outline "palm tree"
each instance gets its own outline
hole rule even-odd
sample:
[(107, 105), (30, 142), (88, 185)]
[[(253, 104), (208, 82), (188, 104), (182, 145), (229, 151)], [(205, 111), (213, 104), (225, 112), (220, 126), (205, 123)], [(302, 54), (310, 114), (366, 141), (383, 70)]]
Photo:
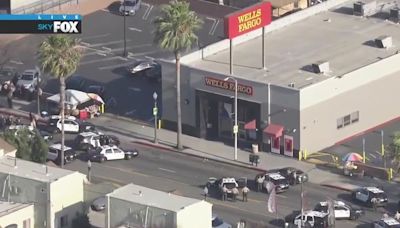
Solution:
[(398, 172), (400, 168), (400, 131), (395, 131), (392, 137), (393, 138), (391, 143), (388, 147), (388, 151), (390, 152), (390, 156), (392, 160), (396, 167), (396, 171)]
[(156, 28), (155, 33), (154, 42), (162, 48), (173, 52), (176, 60), (176, 86), (177, 120), (177, 147), (180, 151), (182, 148), (181, 140), (182, 130), (181, 110), (180, 81), (180, 64), (181, 52), (187, 50), (195, 44), (197, 44), (198, 38), (195, 32), (201, 28), (203, 22), (194, 12), (189, 9), (189, 2), (178, 0), (171, 0), (168, 5), (163, 5), (161, 12), (161, 16), (157, 17), (154, 22)]
[(75, 72), (79, 64), (82, 54), (82, 50), (79, 45), (79, 40), (75, 39), (70, 36), (64, 35), (54, 35), (49, 37), (39, 45), (38, 58), (41, 67), (44, 72), (58, 78), (60, 82), (60, 95), (61, 135), (61, 166), (63, 169), (64, 163), (64, 145), (65, 139), (64, 130), (65, 108), (65, 79)]

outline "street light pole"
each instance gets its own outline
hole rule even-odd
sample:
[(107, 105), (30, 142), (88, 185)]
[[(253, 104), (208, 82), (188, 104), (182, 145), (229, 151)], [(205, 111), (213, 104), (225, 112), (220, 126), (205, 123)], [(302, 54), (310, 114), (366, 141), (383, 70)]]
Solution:
[(158, 96), (156, 92), (153, 93), (154, 105), (153, 111), (154, 119), (154, 143), (157, 144), (158, 144), (157, 131), (157, 122), (158, 120), (157, 116), (158, 112), (157, 103), (157, 98)]
[(365, 163), (365, 159), (366, 161), (365, 156), (365, 138), (362, 138), (362, 144), (363, 158), (363, 163)]
[(381, 130), (381, 153), (384, 166), (385, 169), (386, 167), (386, 162), (385, 155), (384, 140), (384, 132), (385, 131)]
[(238, 119), (237, 115), (238, 111), (237, 108), (238, 104), (238, 82), (235, 78), (231, 77), (226, 77), (224, 80), (224, 81), (233, 80), (235, 84), (234, 102), (234, 113), (235, 117), (233, 130), (234, 136), (234, 160), (237, 160), (237, 152), (238, 130)]
[(124, 30), (123, 34), (124, 38), (124, 49), (123, 56), (125, 57), (127, 56), (126, 45), (126, 4), (125, 0), (123, 1), (124, 7), (124, 13), (123, 11), (124, 17)]

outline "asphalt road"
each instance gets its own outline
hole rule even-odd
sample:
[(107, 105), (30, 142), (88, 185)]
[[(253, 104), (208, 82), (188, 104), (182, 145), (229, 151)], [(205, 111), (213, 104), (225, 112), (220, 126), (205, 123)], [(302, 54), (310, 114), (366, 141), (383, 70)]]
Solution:
[[(225, 220), (230, 223), (235, 224), (242, 218), (254, 223), (263, 224), (263, 227), (279, 227), (276, 218), (286, 218), (300, 212), (300, 186), (293, 186), (287, 192), (278, 195), (277, 202), (278, 214), (271, 214), (267, 212), (267, 205), (266, 201), (268, 196), (266, 193), (255, 192), (253, 178), (259, 172), (252, 170), (243, 168), (219, 163), (213, 161), (205, 160), (181, 154), (170, 152), (135, 144), (125, 140), (121, 135), (123, 142), (122, 147), (138, 148), (140, 152), (140, 156), (134, 159), (130, 160), (111, 161), (103, 163), (92, 163), (92, 175), (103, 180), (122, 184), (133, 183), (164, 191), (174, 191), (182, 195), (195, 198), (202, 199), (203, 187), (209, 177), (223, 177), (227, 176), (248, 178), (248, 184), (251, 189), (249, 196), (249, 202), (240, 202), (222, 201), (212, 193), (208, 200), (214, 205), (213, 212), (219, 215)], [(317, 202), (329, 199), (339, 199), (348, 202), (350, 201), (349, 194), (339, 190), (332, 189), (309, 183), (304, 184), (305, 200), (304, 205), (305, 209), (311, 209), (315, 206)], [(336, 225), (343, 228), (352, 227), (364, 227), (360, 224), (366, 223), (367, 224), (381, 216), (382, 211), (374, 212), (368, 210), (366, 215), (356, 222), (352, 221), (338, 221)], [(66, 166), (67, 169), (75, 170), (87, 173), (87, 165), (85, 160), (78, 160)], [(74, 135), (70, 135), (66, 138), (73, 139)]]
[[(160, 83), (152, 83), (139, 76), (132, 77), (126, 72), (126, 67), (136, 60), (150, 58), (172, 58), (171, 53), (162, 50), (153, 44), (154, 18), (159, 15), (160, 6), (144, 3), (138, 13), (134, 16), (126, 17), (126, 48), (128, 56), (123, 58), (124, 46), (124, 18), (116, 13), (119, 6), (117, 2), (112, 4), (107, 8), (84, 17), (83, 22), (83, 33), (77, 37), (81, 40), (84, 47), (84, 53), (77, 73), (85, 78), (92, 84), (105, 86), (108, 96), (105, 100), (109, 101), (106, 111), (147, 121), (152, 121), (153, 92), (157, 92), (160, 100), (162, 96)], [(32, 35), (12, 43), (0, 54), (0, 62), (5, 59), (10, 59), (7, 65), (16, 67), (21, 71), (37, 66), (36, 56), (37, 48), (46, 35)], [(206, 15), (199, 15), (204, 21), (203, 28), (198, 32), (199, 42), (193, 49), (198, 49), (198, 45), (204, 46), (222, 39), (223, 29), (222, 19)], [(46, 74), (43, 78), (44, 92), (58, 93), (59, 82)], [(163, 106), (159, 105), (160, 112)]]

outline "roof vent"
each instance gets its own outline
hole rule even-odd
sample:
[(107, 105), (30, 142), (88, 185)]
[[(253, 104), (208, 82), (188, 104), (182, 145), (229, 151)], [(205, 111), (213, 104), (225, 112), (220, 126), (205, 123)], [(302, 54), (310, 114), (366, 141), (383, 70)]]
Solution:
[(379, 48), (384, 48), (388, 49), (388, 48), (392, 47), (392, 37), (390, 36), (381, 36), (375, 39), (375, 45)]
[(327, 61), (319, 61), (313, 64), (312, 65), (312, 70), (314, 73), (321, 74), (325, 74), (329, 72), (329, 62)]
[(295, 83), (294, 82), (290, 82), (292, 83), (288, 83), (290, 84), (287, 86), (292, 87), (294, 88), (295, 87)]
[(377, 5), (376, 1), (373, 1), (366, 3), (359, 1), (357, 2), (355, 2), (353, 6), (353, 14), (357, 16), (362, 16), (364, 17), (373, 15), (376, 13)]
[(390, 20), (396, 23), (399, 23), (400, 19), (400, 8), (398, 8), (397, 6), (391, 9), (390, 10), (390, 14), (389, 16)]

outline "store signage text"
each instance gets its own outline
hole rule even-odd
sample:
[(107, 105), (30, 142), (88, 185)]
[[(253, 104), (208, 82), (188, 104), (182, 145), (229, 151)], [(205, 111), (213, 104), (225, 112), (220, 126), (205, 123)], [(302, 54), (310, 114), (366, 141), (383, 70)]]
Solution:
[[(205, 77), (205, 85), (217, 88), (233, 91), (234, 93), (235, 89), (235, 83), (230, 81), (226, 81), (209, 77)], [(238, 85), (238, 93), (246, 94), (247, 95), (252, 96), (253, 94), (253, 87), (245, 85), (239, 84)]]
[(229, 39), (233, 39), (233, 38), (246, 33), (265, 26), (271, 23), (271, 2), (262, 2), (262, 3), (255, 5), (233, 13), (226, 16), (224, 24), (225, 30), (225, 36)]

